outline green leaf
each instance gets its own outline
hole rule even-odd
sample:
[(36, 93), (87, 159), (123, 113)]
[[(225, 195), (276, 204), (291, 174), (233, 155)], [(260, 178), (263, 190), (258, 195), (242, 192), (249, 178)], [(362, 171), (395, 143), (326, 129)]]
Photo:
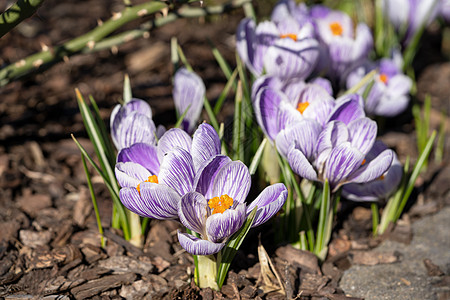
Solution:
[(181, 124), (183, 121), (191, 105), (189, 105), (183, 113), (178, 119), (177, 122), (174, 127), (177, 128), (178, 128), (182, 125)]
[(81, 156), (84, 169), (86, 176), (87, 182), (91, 197), (95, 214), (99, 233), (100, 233), (101, 237), (101, 247), (104, 248), (105, 246), (105, 242), (103, 234), (103, 229), (99, 212), (96, 198), (92, 183), (91, 178), (86, 162), (85, 158), (83, 155)]
[(263, 154), (264, 148), (267, 142), (267, 138), (264, 138), (254, 156), (249, 168), (250, 175), (254, 175), (258, 167), (261, 160)]
[(123, 231), (125, 239), (129, 240), (130, 236), (130, 232), (128, 224), (127, 216), (125, 210), (125, 209), (120, 201), (118, 194), (109, 180), (108, 181), (106, 175), (94, 161), (74, 136), (73, 133), (71, 136), (74, 141), (78, 147), (83, 156), (87, 159), (94, 168), (103, 179), (111, 195), (114, 204), (120, 217), (120, 221)]
[(235, 97), (235, 111), (233, 125), (233, 140), (234, 160), (239, 160), (243, 161), (244, 153), (242, 145), (243, 136), (242, 107), (242, 88), (240, 80), (238, 83), (238, 88)]
[(237, 251), (241, 245), (245, 237), (250, 229), (256, 215), (257, 207), (255, 207), (249, 215), (245, 223), (228, 241), (225, 247), (219, 252), (218, 257), (218, 266), (217, 281), (219, 288), (221, 288), (226, 276), (231, 263)]
[(437, 132), (433, 131), (423, 151), (419, 157), (414, 167), (411, 175), (406, 186), (406, 190), (403, 196), (394, 219), (393, 221), (396, 222), (400, 217), (406, 203), (409, 198), (414, 187), (415, 182), (427, 160), (429, 155), (431, 152), (432, 148)]
[(235, 81), (238, 71), (237, 73), (237, 69), (235, 69), (229, 78), (226, 84), (217, 101), (214, 107), (214, 114), (218, 114), (219, 113), (228, 94), (232, 86), (235, 85)]

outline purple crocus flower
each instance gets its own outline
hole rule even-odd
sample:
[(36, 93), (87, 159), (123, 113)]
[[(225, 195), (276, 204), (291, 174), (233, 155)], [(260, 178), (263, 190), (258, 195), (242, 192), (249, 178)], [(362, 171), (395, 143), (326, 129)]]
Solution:
[[(384, 58), (377, 62), (373, 63), (368, 61), (360, 66), (351, 71), (347, 78), (347, 89), (355, 86), (366, 74), (375, 69), (379, 70), (374, 78), (374, 82), (369, 93), (366, 98), (364, 107), (367, 114), (380, 116), (391, 117), (395, 116), (401, 113), (407, 108), (409, 101), (409, 92), (412, 86), (412, 80), (401, 72), (400, 66), (396, 63), (395, 59), (390, 59)], [(363, 94), (367, 86), (366, 84), (357, 93)]]
[(285, 79), (293, 77), (304, 78), (308, 77), (314, 69), (318, 55), (318, 43), (313, 37), (314, 31), (311, 23), (306, 23), (301, 25), (293, 18), (284, 18), (283, 20), (271, 21), (265, 21), (257, 25), (252, 19), (246, 18), (241, 21), (238, 27), (236, 37), (237, 51), (243, 61), (251, 72), (257, 77), (261, 76), (264, 73)]
[(174, 82), (173, 97), (178, 117), (180, 116), (188, 110), (184, 117), (182, 124), (182, 128), (190, 134), (196, 126), (201, 113), (205, 97), (205, 86), (201, 78), (196, 74), (184, 68), (180, 68), (176, 73), (174, 77)]
[(288, 161), (293, 171), (306, 179), (314, 181), (327, 181), (334, 192), (342, 185), (352, 182), (361, 183), (373, 180), (381, 176), (390, 167), (393, 157), (393, 150), (386, 150), (368, 163), (366, 157), (373, 145), (377, 134), (377, 126), (375, 122), (364, 116), (358, 100), (354, 99), (337, 106), (323, 129), (316, 120), (306, 119), (280, 133), (277, 139), (277, 147), (281, 144), (285, 144), (284, 148), (289, 147), (287, 153)]
[(320, 62), (316, 70), (320, 73), (325, 71), (332, 79), (338, 83), (341, 75), (352, 65), (359, 62), (367, 57), (368, 53), (372, 49), (373, 41), (369, 27), (363, 23), (358, 24), (355, 31), (351, 18), (346, 14), (342, 12), (332, 10), (323, 6), (313, 6), (310, 10), (310, 16), (315, 20), (316, 32), (322, 47), (321, 55), (319, 59)]
[(384, 15), (388, 16), (390, 21), (398, 33), (402, 35), (403, 45), (408, 45), (415, 33), (423, 26), (429, 25), (437, 16), (441, 8), (441, 4), (442, 0), (383, 0), (382, 2)]
[(178, 219), (177, 209), (178, 203), (183, 195), (191, 191), (194, 184), (194, 177), (201, 165), (212, 157), (220, 153), (220, 141), (218, 135), (209, 124), (201, 124), (194, 134), (192, 139), (187, 133), (180, 129), (171, 129), (164, 134), (159, 141), (157, 146), (143, 143), (138, 143), (123, 149), (119, 152), (115, 171), (116, 177), (121, 187), (120, 198), (125, 207), (139, 215), (159, 219)]
[[(268, 76), (264, 76), (255, 81), (252, 88), (252, 101), (257, 121), (265, 134), (271, 141), (275, 141), (279, 132), (296, 124), (305, 118), (316, 120), (320, 126), (324, 126), (329, 119), (330, 115), (336, 107), (337, 104), (342, 105), (345, 101), (349, 101), (352, 98), (348, 96), (335, 100), (330, 94), (331, 90), (331, 86), (326, 79), (317, 80), (313, 81), (321, 84), (313, 83), (308, 83), (298, 80), (293, 80), (282, 82), (276, 78)], [(278, 149), (283, 155), (284, 151), (277, 146)]]
[[(389, 198), (388, 197), (393, 193), (400, 183), (403, 173), (403, 169), (395, 153), (394, 154), (393, 160), (389, 169), (378, 178), (369, 182), (363, 183), (350, 183), (343, 186), (342, 195), (349, 200), (358, 201), (376, 201)], [(370, 162), (388, 148), (382, 141), (376, 141), (372, 148), (366, 156), (366, 162)]]
[(114, 144), (118, 150), (128, 147), (136, 143), (146, 143), (152, 145), (156, 143), (156, 137), (155, 133), (156, 129), (155, 125), (152, 119), (152, 111), (149, 105), (143, 100), (133, 98), (132, 100), (124, 104), (123, 106), (119, 104), (115, 106), (112, 112), (110, 120), (111, 136)]
[(261, 194), (248, 206), (245, 201), (250, 189), (251, 178), (247, 167), (241, 161), (232, 161), (226, 156), (219, 155), (212, 158), (202, 166), (201, 170), (196, 174), (193, 191), (184, 195), (178, 205), (178, 213), (181, 223), (187, 228), (199, 234), (200, 238), (190, 234), (178, 232), (179, 243), (188, 252), (195, 255), (209, 255), (217, 253), (225, 246), (227, 239), (241, 228), (250, 212), (257, 206), (256, 216), (251, 227), (257, 226), (265, 222), (275, 215), (283, 205), (287, 197), (287, 188), (281, 183), (272, 185), (263, 190)]

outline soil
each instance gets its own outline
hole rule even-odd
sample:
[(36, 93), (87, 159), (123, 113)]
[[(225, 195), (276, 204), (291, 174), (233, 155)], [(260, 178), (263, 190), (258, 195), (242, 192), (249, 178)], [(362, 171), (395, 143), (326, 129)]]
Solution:
[[(170, 61), (170, 40), (175, 35), (194, 69), (203, 79), (207, 87), (207, 98), (214, 102), (227, 82), (212, 54), (208, 40), (212, 41), (232, 66), (235, 59), (234, 32), (244, 12), (237, 10), (230, 14), (216, 17), (176, 21), (152, 31), (149, 38), (132, 41), (113, 49), (91, 54), (73, 56), (45, 71), (11, 83), (0, 89), (0, 229), (0, 297), (11, 299), (197, 299), (360, 299), (348, 297), (338, 284), (342, 274), (353, 263), (390, 263), (396, 261), (396, 255), (387, 253), (376, 261), (364, 254), (387, 238), (408, 243), (412, 234), (410, 222), (404, 221), (381, 238), (371, 238), (370, 206), (343, 201), (337, 220), (327, 260), (320, 266), (313, 255), (286, 245), (276, 245), (270, 241), (272, 225), (268, 224), (252, 231), (236, 256), (221, 292), (197, 288), (193, 283), (193, 259), (179, 246), (176, 235), (179, 224), (169, 221), (151, 221), (142, 250), (124, 240), (120, 231), (110, 228), (112, 205), (100, 176), (93, 177), (108, 246), (102, 248), (79, 151), (69, 135), (74, 134), (92, 155), (93, 149), (88, 139), (76, 104), (74, 89), (78, 87), (83, 95), (92, 95), (99, 105), (101, 114), (107, 122), (112, 109), (121, 98), (124, 74), (130, 74), (133, 96), (149, 101), (153, 111), (155, 123), (170, 126), (175, 123), (175, 111), (171, 97), (173, 68)], [(122, 1), (101, 0), (65, 1), (47, 0), (34, 16), (0, 39), (0, 66), (13, 63), (40, 50), (43, 44), (51, 47), (93, 29), (98, 19), (104, 20), (122, 8)], [(439, 128), (440, 110), (450, 114), (450, 64), (440, 55), (442, 32), (436, 28), (428, 32), (418, 57), (426, 57), (416, 63), (417, 95), (412, 101), (420, 103), (428, 93), (432, 101), (432, 128)], [(413, 222), (450, 204), (450, 170), (449, 157), (450, 143), (447, 137), (445, 144), (444, 159), (437, 163), (432, 155), (427, 171), (420, 176), (402, 219)], [(409, 155), (414, 163), (417, 157), (414, 127), (410, 111), (386, 121), (379, 137), (397, 152), (403, 163)], [(259, 235), (280, 280), (262, 278), (257, 249)], [(233, 111), (231, 95), (218, 119), (229, 126)], [(446, 125), (450, 129), (450, 119), (446, 118)]]

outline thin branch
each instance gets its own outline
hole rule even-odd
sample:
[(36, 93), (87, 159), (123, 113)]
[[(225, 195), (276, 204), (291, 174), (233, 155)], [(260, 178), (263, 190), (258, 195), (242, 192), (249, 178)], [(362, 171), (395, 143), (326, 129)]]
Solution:
[[(241, 7), (245, 4), (251, 2), (251, 0), (234, 0), (230, 2), (222, 5), (202, 7), (194, 7), (184, 6), (164, 16), (143, 24), (137, 29), (131, 30), (106, 38), (106, 36), (126, 23), (121, 24), (117, 24), (113, 18), (90, 32), (53, 49), (46, 50), (27, 57), (19, 61), (9, 65), (0, 70), (0, 86), (3, 86), (14, 80), (36, 71), (42, 71), (65, 58), (78, 53), (90, 53), (114, 47), (138, 38), (145, 37), (152, 29), (157, 28), (181, 18), (192, 18), (204, 16), (222, 14)], [(113, 29), (99, 36), (98, 31), (110, 22), (114, 25)], [(130, 10), (139, 11), (142, 5), (150, 6), (149, 2), (138, 6), (134, 6), (126, 9), (121, 13), (123, 19), (126, 12)], [(127, 21), (134, 20), (135, 18)]]
[(28, 18), (33, 15), (36, 11), (42, 4), (45, 0), (18, 0), (17, 2), (4, 12), (0, 16), (0, 38), (11, 30), (17, 25), (24, 20)]

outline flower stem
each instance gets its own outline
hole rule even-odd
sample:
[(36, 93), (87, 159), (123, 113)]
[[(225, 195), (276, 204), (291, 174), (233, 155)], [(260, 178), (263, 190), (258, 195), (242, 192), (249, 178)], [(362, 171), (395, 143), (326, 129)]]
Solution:
[(210, 288), (214, 290), (220, 290), (216, 281), (217, 271), (217, 263), (215, 257), (212, 255), (204, 256), (206, 255), (199, 255), (198, 258), (198, 275), (199, 273), (197, 285), (201, 288)]

